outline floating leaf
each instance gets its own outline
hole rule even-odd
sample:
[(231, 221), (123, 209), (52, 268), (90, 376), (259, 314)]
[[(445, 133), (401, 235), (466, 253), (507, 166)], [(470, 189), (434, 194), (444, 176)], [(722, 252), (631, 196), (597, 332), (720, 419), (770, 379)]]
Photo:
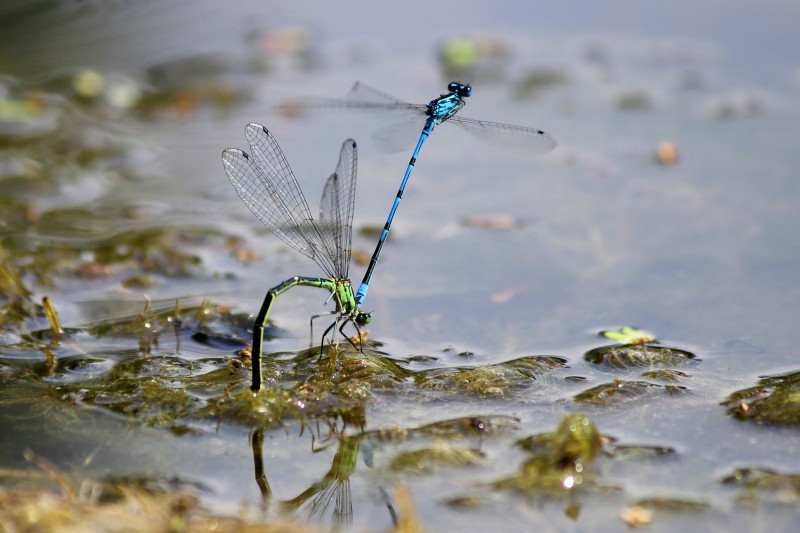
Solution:
[(601, 331), (598, 335), (617, 341), (623, 344), (646, 344), (655, 342), (656, 340), (654, 335), (646, 331), (631, 327), (623, 327), (618, 331)]

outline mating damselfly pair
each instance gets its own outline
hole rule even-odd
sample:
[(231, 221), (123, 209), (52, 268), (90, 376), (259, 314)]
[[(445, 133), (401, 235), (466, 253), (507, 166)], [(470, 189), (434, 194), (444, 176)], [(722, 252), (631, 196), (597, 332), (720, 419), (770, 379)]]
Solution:
[(410, 118), (399, 125), (404, 126), (415, 117), (425, 117), (425, 121), (386, 222), (359, 289), (354, 292), (348, 276), (351, 246), (357, 160), (356, 142), (349, 138), (343, 143), (335, 172), (327, 179), (322, 196), (319, 219), (315, 221), (297, 181), (277, 142), (265, 127), (252, 123), (245, 128), (251, 154), (232, 147), (223, 151), (223, 166), (235, 189), (248, 208), (276, 235), (291, 247), (315, 261), (329, 278), (295, 276), (275, 286), (268, 291), (253, 327), (252, 360), (252, 390), (258, 391), (263, 383), (261, 359), (263, 352), (263, 334), (269, 312), (275, 297), (297, 285), (318, 287), (329, 291), (337, 309), (328, 314), (339, 315), (323, 334), (323, 338), (337, 327), (344, 336), (343, 328), (350, 322), (357, 328), (370, 322), (371, 315), (360, 310), (404, 190), (416, 163), (421, 147), (436, 125), (448, 122), (490, 141), (513, 144), (532, 154), (548, 153), (556, 146), (555, 139), (538, 129), (472, 119), (456, 115), (472, 92), (471, 85), (453, 82), (448, 85), (448, 92), (424, 105), (410, 104), (360, 83), (355, 85), (347, 99), (308, 100), (309, 107), (325, 106), (405, 112)]

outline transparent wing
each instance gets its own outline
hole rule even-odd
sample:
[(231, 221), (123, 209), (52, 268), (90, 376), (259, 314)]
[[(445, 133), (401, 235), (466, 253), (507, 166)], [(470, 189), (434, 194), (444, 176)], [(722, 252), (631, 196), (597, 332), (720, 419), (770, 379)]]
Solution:
[(352, 221), (354, 210), (357, 167), (357, 152), (355, 140), (349, 139), (343, 143), (336, 171), (327, 179), (323, 192), (320, 207), (320, 229), (323, 237), (322, 242), (327, 254), (335, 258), (335, 273), (337, 277), (348, 278), (351, 248), (352, 230)]
[(399, 108), (403, 109), (416, 110), (422, 109), (423, 115), (426, 107), (422, 105), (411, 104), (361, 82), (356, 82), (347, 94), (346, 101), (355, 102), (378, 107), (386, 107), (395, 109)]
[(274, 187), (273, 194), (277, 194), (277, 199), (282, 201), (283, 212), (290, 216), (290, 220), (295, 220), (298, 226), (304, 226), (312, 217), (309, 208), (298, 183), (283, 153), (275, 139), (264, 126), (254, 123), (249, 123), (244, 130), (251, 150), (250, 155), (258, 168), (262, 170), (266, 179), (266, 185)]
[(410, 113), (416, 115), (426, 115), (426, 105), (410, 104), (380, 91), (360, 82), (356, 82), (345, 98), (305, 97), (290, 103), (291, 107), (308, 108), (329, 108), (370, 110), (379, 111), (393, 111), (401, 113)]
[[(408, 103), (363, 83), (356, 82), (345, 99), (313, 98), (305, 98), (293, 104), (303, 108), (327, 108), (354, 109), (394, 113), (393, 124), (374, 134), (379, 146), (384, 151), (398, 151), (413, 145), (414, 141), (418, 139), (423, 123), (421, 119), (427, 116), (428, 106)], [(480, 139), (520, 150), (530, 154), (542, 154), (552, 151), (558, 143), (550, 135), (539, 129), (487, 121), (482, 121), (456, 115), (447, 120)], [(416, 128), (412, 127), (414, 120), (419, 121)]]
[(557, 145), (555, 139), (544, 131), (533, 128), (479, 120), (469, 118), (456, 115), (446, 122), (455, 124), (478, 138), (525, 151), (530, 154), (543, 154), (552, 151)]
[(278, 237), (294, 249), (312, 259), (332, 278), (335, 274), (335, 257), (328, 254), (324, 248), (321, 232), (314, 220), (298, 183), (277, 142), (262, 125), (250, 124), (246, 128), (246, 135), (250, 144), (252, 155), (237, 149), (230, 148), (223, 151), (222, 159), (225, 170), (232, 184), (242, 200), (255, 216)]
[(409, 147), (413, 147), (419, 139), (425, 123), (420, 117), (415, 114), (413, 115), (407, 115), (405, 119), (381, 128), (372, 135), (378, 149), (384, 152), (393, 153), (407, 150)]
[(373, 134), (378, 149), (384, 152), (394, 153), (402, 151), (414, 146), (420, 135), (424, 122), (423, 117), (427, 116), (427, 107), (423, 105), (410, 104), (361, 82), (356, 82), (340, 106), (370, 111), (376, 111), (385, 113), (390, 124), (380, 129)]

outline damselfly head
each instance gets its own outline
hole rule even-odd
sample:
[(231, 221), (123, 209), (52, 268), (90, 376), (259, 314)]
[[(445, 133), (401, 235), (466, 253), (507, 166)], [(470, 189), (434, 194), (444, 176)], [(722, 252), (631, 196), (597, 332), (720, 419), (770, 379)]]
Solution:
[(459, 97), (464, 98), (471, 96), (472, 92), (471, 84), (463, 84), (459, 82), (451, 82), (448, 86), (448, 90), (452, 93), (456, 93)]
[(372, 318), (370, 313), (366, 313), (358, 312), (358, 313), (355, 318), (355, 322), (360, 326), (364, 326), (370, 323)]

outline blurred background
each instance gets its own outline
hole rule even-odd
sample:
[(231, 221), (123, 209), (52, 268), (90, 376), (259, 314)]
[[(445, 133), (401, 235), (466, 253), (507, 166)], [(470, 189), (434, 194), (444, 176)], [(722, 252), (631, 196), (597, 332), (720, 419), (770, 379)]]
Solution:
[[(472, 82), (476, 90), (463, 115), (545, 129), (561, 143), (553, 154), (532, 159), (486, 146), (457, 132), (433, 136), (412, 179), (368, 302), (382, 318), (372, 328), (381, 337), (432, 339), (438, 345), (468, 339), (474, 350), (504, 343), (517, 350), (521, 339), (560, 343), (595, 325), (634, 321), (683, 338), (714, 337), (722, 342), (759, 332), (772, 342), (789, 332), (779, 330), (795, 277), (791, 240), (797, 221), (791, 200), (789, 125), (795, 120), (797, 82), (790, 2), (650, 6), (637, 3), (513, 3), (489, 7), (480, 3), (408, 4), (393, 7), (347, 4), (238, 2), (223, 9), (213, 3), (9, 2), (3, 6), (0, 66), (7, 76), (4, 92), (21, 98), (29, 90), (55, 91), (71, 105), (55, 103), (20, 135), (46, 135), (48, 127), (92, 152), (119, 148), (117, 158), (27, 198), (37, 212), (70, 204), (88, 211), (77, 223), (84, 238), (106, 236), (142, 224), (176, 227), (211, 226), (242, 237), (262, 257), (281, 246), (274, 238), (253, 237), (259, 223), (241, 206), (221, 173), (219, 153), (226, 146), (244, 146), (243, 125), (252, 121), (267, 124), (282, 145), (313, 207), (344, 137), (357, 138), (361, 155), (356, 223), (366, 228), (382, 225), (409, 154), (386, 156), (369, 139), (386, 118), (325, 111), (296, 118), (279, 114), (275, 106), (306, 96), (343, 97), (356, 79), (408, 101), (422, 104), (441, 93), (452, 78)], [(152, 292), (164, 297), (229, 293), (243, 296), (248, 309), (259, 305), (251, 296), (287, 276), (315, 269), (289, 254), (285, 261), (253, 261), (232, 280), (197, 287), (197, 280), (171, 280)], [(222, 274), (241, 266), (211, 252), (201, 268), (209, 274)], [(56, 172), (47, 144), (26, 156), (44, 172)], [(674, 150), (680, 164), (658, 164), (658, 149)], [(74, 289), (105, 294), (117, 281)], [(373, 235), (353, 245), (368, 253)], [(61, 238), (75, 238), (75, 232), (59, 223)], [(511, 232), (470, 225), (511, 226)]]

